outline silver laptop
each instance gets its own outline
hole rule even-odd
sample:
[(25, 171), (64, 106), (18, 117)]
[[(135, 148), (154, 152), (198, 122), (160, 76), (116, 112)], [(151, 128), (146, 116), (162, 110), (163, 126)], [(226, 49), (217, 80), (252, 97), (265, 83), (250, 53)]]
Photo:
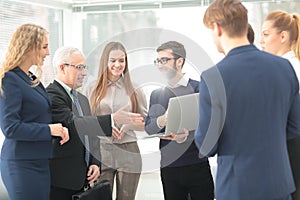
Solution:
[(167, 122), (166, 126), (165, 133), (166, 136), (170, 134), (171, 132), (176, 133), (181, 133), (183, 132), (183, 128), (185, 128), (190, 131), (194, 130), (197, 128), (199, 117), (199, 93), (194, 93), (192, 94), (175, 97), (169, 99), (169, 103), (167, 117)]

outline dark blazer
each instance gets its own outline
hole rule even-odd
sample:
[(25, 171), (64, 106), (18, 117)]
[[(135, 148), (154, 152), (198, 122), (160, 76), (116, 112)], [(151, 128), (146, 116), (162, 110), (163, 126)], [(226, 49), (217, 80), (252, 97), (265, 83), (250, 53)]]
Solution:
[[(291, 65), (287, 60), (261, 51), (252, 45), (246, 45), (231, 50), (225, 58), (214, 67), (202, 73), (200, 85), (200, 95), (199, 104), (200, 120), (195, 137), (195, 141), (200, 150), (200, 154), (209, 156), (218, 155), (218, 167), (216, 181), (216, 199), (221, 200), (251, 200), (274, 199), (284, 199), (295, 190), (287, 149), (287, 139), (300, 135), (300, 108), (298, 80)], [(216, 131), (211, 131), (214, 127)]]
[(51, 115), (50, 102), (47, 93), (41, 83), (37, 87), (32, 87), (31, 80), (18, 66), (16, 68), (6, 73), (2, 83), (3, 93), (0, 97), (0, 122), (2, 131), (5, 137), (1, 152), (1, 159), (12, 159), (16, 160), (25, 159), (47, 159), (51, 157), (51, 138), (50, 129), (48, 125), (51, 121)]
[[(53, 140), (53, 157), (50, 161), (51, 179), (51, 185), (58, 187), (75, 190), (78, 190), (82, 188), (86, 179), (87, 167), (85, 160), (84, 135), (89, 135), (90, 147), (91, 154), (90, 159), (90, 165), (93, 164), (100, 165), (100, 156), (99, 141), (96, 137), (96, 133), (101, 135), (103, 130), (104, 131), (111, 133), (111, 119), (110, 115), (106, 115), (97, 117), (80, 117), (76, 108), (72, 100), (63, 87), (56, 81), (55, 81), (46, 88), (52, 103), (52, 119), (53, 123), (62, 123), (64, 127), (67, 127), (70, 135), (70, 140), (63, 145), (59, 144), (59, 138)], [(79, 100), (84, 116), (90, 116), (91, 114), (88, 99), (82, 94), (78, 93)], [(75, 121), (85, 120), (84, 128), (80, 128), (85, 131), (78, 131)], [(87, 127), (94, 127), (93, 133), (86, 131)], [(94, 128), (95, 121), (97, 122), (98, 126)], [(101, 126), (102, 129), (96, 129)]]

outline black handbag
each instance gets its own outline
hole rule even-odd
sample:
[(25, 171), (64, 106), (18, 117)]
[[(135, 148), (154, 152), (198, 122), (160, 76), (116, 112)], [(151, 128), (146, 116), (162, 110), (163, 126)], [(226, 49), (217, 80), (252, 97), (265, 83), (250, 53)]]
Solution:
[(72, 199), (75, 200), (112, 200), (112, 193), (110, 187), (109, 181), (105, 180), (104, 181), (96, 183), (93, 187), (90, 187), (86, 190), (73, 195), (72, 194)]

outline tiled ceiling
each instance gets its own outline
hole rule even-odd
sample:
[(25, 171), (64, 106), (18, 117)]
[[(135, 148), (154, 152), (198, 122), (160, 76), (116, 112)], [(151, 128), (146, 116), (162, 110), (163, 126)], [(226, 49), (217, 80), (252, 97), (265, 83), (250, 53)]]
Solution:
[(207, 5), (213, 0), (73, 0), (72, 2), (73, 12), (96, 12), (115, 11), (119, 11), (147, 9), (169, 8), (170, 7), (185, 7), (196, 6)]
[(173, 7), (179, 7), (207, 5), (213, 0), (50, 0), (52, 1), (46, 0), (11, 0), (18, 2), (31, 4), (42, 5), (48, 7), (67, 9), (71, 9), (75, 12), (95, 12), (116, 11), (129, 10), (150, 9), (164, 8)]
[[(205, 6), (210, 4), (214, 0), (50, 0), (52, 1), (46, 0), (14, 0), (12, 1), (24, 2), (32, 4), (37, 4), (46, 6), (50, 7), (66, 9), (72, 9), (73, 12), (113, 12), (137, 10), (166, 8), (181, 7)], [(300, 1), (298, 0), (240, 0), (243, 2), (272, 2), (293, 1)]]
[[(129, 4), (138, 3), (153, 3), (170, 2), (182, 2), (191, 1), (189, 0), (68, 0), (66, 1), (70, 1), (74, 4), (117, 4), (119, 3), (124, 4), (131, 3)], [(61, 0), (59, 1), (63, 1), (65, 0)], [(198, 1), (199, 2), (202, 0)]]

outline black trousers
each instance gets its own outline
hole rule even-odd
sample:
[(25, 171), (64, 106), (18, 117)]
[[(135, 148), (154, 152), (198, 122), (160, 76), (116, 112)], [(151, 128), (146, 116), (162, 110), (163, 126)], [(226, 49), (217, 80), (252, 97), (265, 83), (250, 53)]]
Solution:
[(77, 193), (83, 190), (71, 190), (63, 188), (51, 186), (50, 191), (50, 200), (72, 200), (72, 195)]
[(300, 158), (300, 137), (296, 137), (287, 141), (287, 144), (290, 162), (293, 174), (294, 182), (296, 187), (296, 191), (292, 194), (293, 200), (300, 200)]
[(199, 163), (187, 166), (179, 167), (166, 167), (161, 169), (161, 178), (163, 187), (164, 195), (165, 200), (189, 200), (187, 199), (196, 200), (214, 200), (214, 186), (213, 179), (211, 174), (209, 162), (208, 162)]

